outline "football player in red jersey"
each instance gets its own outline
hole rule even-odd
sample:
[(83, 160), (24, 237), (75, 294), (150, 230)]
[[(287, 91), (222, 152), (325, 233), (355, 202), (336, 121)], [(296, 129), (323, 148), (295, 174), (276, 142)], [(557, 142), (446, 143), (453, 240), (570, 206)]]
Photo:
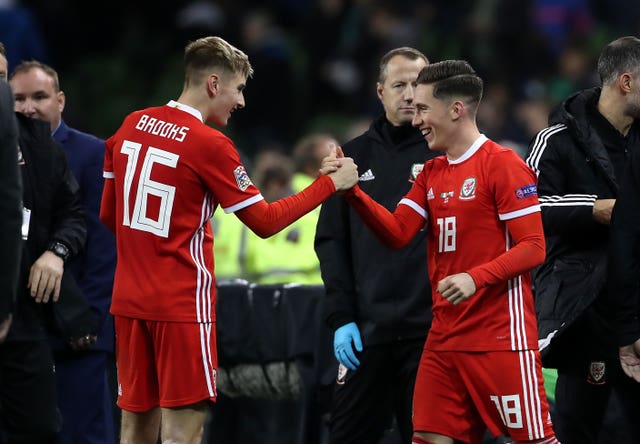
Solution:
[(413, 186), (400, 202), (393, 214), (370, 198), (357, 186), (347, 193), (347, 198), (374, 232), (391, 248), (401, 248), (426, 225), (428, 233), (428, 269), (433, 290), (433, 320), (419, 367), (414, 394), (414, 444), (480, 443), (486, 428), (495, 435), (508, 435), (518, 443), (556, 443), (543, 384), (536, 322), (529, 270), (544, 261), (545, 246), (534, 174), (513, 150), (501, 146), (481, 134), (476, 125), (476, 114), (484, 84), (467, 61), (450, 60), (432, 64), (422, 69), (416, 81), (414, 101), (417, 112), (412, 124), (420, 129), (431, 150), (442, 150), (447, 154), (427, 161)]
[(336, 159), (323, 167), (321, 176), (301, 192), (272, 203), (266, 203), (260, 192), (252, 183), (232, 141), (207, 123), (224, 128), (233, 112), (244, 107), (243, 89), (253, 70), (246, 55), (219, 37), (205, 37), (189, 43), (185, 50), (185, 76), (183, 90), (179, 98), (165, 105), (132, 112), (125, 119), (118, 131), (106, 141), (104, 170), (105, 184), (101, 209), (101, 220), (116, 233), (118, 256), (111, 311), (115, 317), (118, 378), (118, 404), (122, 409), (121, 443), (156, 444), (161, 429), (162, 443), (200, 443), (207, 401), (216, 399), (216, 373), (217, 369), (213, 240), (210, 219), (218, 205), (227, 213), (233, 213), (262, 238), (270, 236), (313, 209), (335, 192), (352, 187), (358, 180), (357, 169), (352, 159)]

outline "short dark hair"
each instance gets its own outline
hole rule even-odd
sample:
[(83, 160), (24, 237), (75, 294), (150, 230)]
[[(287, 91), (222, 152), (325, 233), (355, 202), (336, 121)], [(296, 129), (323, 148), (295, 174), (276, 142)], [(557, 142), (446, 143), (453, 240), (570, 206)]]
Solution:
[(423, 53), (418, 50), (414, 48), (405, 46), (393, 49), (387, 52), (381, 59), (379, 65), (379, 72), (378, 81), (383, 84), (386, 79), (387, 73), (387, 66), (391, 58), (398, 56), (402, 56), (410, 60), (423, 59), (429, 65), (429, 60)]
[(428, 65), (421, 70), (415, 82), (416, 85), (424, 85), (433, 84), (433, 96), (439, 100), (450, 101), (455, 98), (462, 98), (467, 103), (473, 106), (475, 112), (483, 94), (483, 81), (476, 73), (469, 63), (463, 60), (446, 60)]
[(6, 50), (4, 45), (1, 41), (0, 44), (0, 55), (7, 57), (6, 56)]
[(597, 63), (597, 70), (601, 81), (603, 85), (613, 82), (622, 74), (626, 72), (636, 72), (640, 67), (640, 39), (633, 36), (626, 36), (617, 39), (611, 42), (602, 50)]

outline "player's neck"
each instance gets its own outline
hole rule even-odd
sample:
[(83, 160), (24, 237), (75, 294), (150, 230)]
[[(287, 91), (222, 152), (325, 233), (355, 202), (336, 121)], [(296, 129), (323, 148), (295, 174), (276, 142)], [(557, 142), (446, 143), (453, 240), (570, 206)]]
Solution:
[(446, 153), (448, 160), (455, 160), (464, 155), (467, 151), (480, 136), (480, 133), (478, 129), (475, 125), (467, 125), (455, 131), (452, 136), (451, 141), (447, 146)]
[(197, 94), (193, 94), (188, 90), (184, 90), (181, 94), (176, 101), (181, 104), (189, 106), (197, 110), (201, 113), (203, 119), (206, 123), (208, 117), (207, 108)]

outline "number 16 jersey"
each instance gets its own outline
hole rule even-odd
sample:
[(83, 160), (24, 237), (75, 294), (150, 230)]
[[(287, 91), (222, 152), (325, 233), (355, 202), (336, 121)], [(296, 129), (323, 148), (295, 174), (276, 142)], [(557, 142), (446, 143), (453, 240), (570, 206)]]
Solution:
[(173, 101), (166, 105), (134, 112), (128, 115), (116, 133), (106, 141), (104, 176), (106, 180), (114, 180), (117, 252), (118, 256), (111, 309), (113, 314), (127, 317), (160, 321), (215, 322), (215, 280), (213, 274), (213, 240), (210, 219), (218, 204), (227, 212), (237, 211), (263, 199), (259, 191), (251, 182), (230, 139), (203, 123), (201, 114), (193, 108)]

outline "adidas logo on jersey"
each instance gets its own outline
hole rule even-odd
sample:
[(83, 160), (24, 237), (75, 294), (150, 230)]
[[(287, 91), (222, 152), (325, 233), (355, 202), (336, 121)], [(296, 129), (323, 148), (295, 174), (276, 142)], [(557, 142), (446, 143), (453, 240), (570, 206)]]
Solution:
[(370, 168), (367, 171), (362, 174), (359, 178), (359, 181), (367, 181), (374, 180), (375, 178)]
[(435, 198), (434, 193), (432, 188), (430, 188), (427, 195), (427, 200), (431, 200)]

